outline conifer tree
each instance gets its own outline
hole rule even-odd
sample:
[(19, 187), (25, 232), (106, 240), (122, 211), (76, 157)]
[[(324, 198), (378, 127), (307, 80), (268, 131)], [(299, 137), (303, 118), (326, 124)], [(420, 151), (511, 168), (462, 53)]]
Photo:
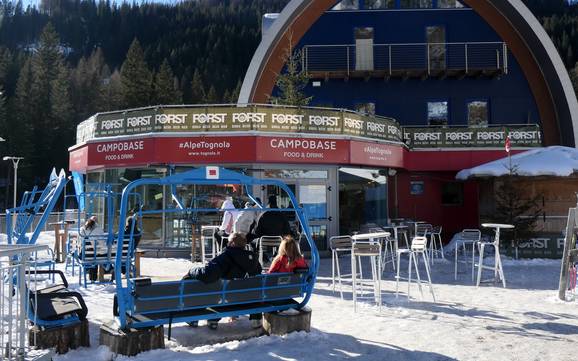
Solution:
[(72, 88), (71, 97), (72, 104), (75, 111), (75, 115), (78, 120), (82, 120), (97, 112), (102, 111), (101, 107), (104, 100), (102, 100), (105, 63), (102, 51), (99, 47), (88, 58), (82, 57), (77, 66), (73, 71), (71, 77), (71, 84)]
[[(8, 152), (25, 158), (30, 159), (33, 152), (33, 143), (32, 139), (34, 115), (30, 106), (32, 102), (32, 86), (33, 82), (32, 65), (31, 59), (27, 59), (24, 64), (20, 72), (16, 86), (15, 95), (11, 108), (14, 110), (6, 120), (7, 125), (7, 129), (3, 136), (6, 140)], [(29, 168), (24, 168), (20, 174), (23, 178), (28, 179)]]
[(175, 104), (182, 104), (182, 95), (178, 87), (178, 83), (166, 58), (161, 65), (159, 70), (155, 77), (154, 89), (155, 93), (155, 99), (154, 103), (162, 105)]
[[(63, 91), (62, 87), (54, 88), (56, 79), (63, 76), (63, 60), (59, 46), (59, 38), (52, 24), (48, 23), (41, 34), (37, 52), (32, 56), (32, 68), (33, 78), (31, 91), (32, 97), (31, 107), (32, 111), (32, 133), (35, 140), (33, 144), (34, 150), (30, 162), (37, 172), (42, 174), (49, 171), (52, 166), (65, 167), (67, 159), (53, 157), (52, 149), (54, 140), (59, 139), (61, 143), (74, 141), (66, 138), (62, 135), (62, 118), (67, 115), (59, 113), (62, 109), (55, 109), (52, 102), (57, 99), (63, 103), (67, 103), (64, 97), (68, 97), (68, 92), (64, 94), (52, 94), (56, 91)], [(61, 79), (57, 82), (67, 82), (67, 80)]]
[(198, 70), (195, 70), (191, 83), (191, 104), (202, 104), (206, 98), (206, 94), (204, 85)]
[(102, 89), (102, 103), (101, 107), (102, 111), (109, 111), (118, 110), (126, 108), (123, 97), (122, 89), (121, 76), (119, 71), (115, 70), (104, 82)]
[(215, 104), (220, 103), (215, 87), (212, 85), (209, 90), (209, 91), (206, 96), (205, 101), (206, 104)]
[(152, 75), (144, 59), (144, 53), (139, 42), (135, 37), (127, 53), (126, 58), (121, 68), (121, 87), (125, 106), (131, 108), (147, 106), (151, 104), (152, 86)]
[(293, 50), (292, 38), (290, 35), (288, 47), (286, 48), (282, 58), (285, 64), (285, 71), (278, 75), (276, 83), (279, 95), (275, 97), (270, 97), (271, 103), (298, 106), (305, 106), (309, 104), (313, 97), (307, 96), (304, 92), (304, 88), (308, 85), (309, 78), (306, 72), (301, 67), (302, 52)]

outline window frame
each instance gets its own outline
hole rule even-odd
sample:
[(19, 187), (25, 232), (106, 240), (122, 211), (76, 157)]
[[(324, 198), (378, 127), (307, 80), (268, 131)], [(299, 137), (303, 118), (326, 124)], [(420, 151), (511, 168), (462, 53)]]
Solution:
[[(491, 122), (491, 103), (489, 98), (479, 97), (475, 98), (472, 98), (466, 99), (465, 104), (465, 113), (466, 124), (468, 127), (481, 128), (486, 128), (490, 126)], [(486, 104), (486, 109), (487, 123), (485, 126), (475, 125), (470, 124), (470, 117), (469, 119), (470, 112), (469, 105), (475, 102), (485, 102)]]
[[(450, 112), (451, 107), (451, 103), (449, 98), (437, 98), (433, 99), (427, 99), (425, 105), (425, 114), (426, 126), (431, 127), (447, 127), (450, 125), (451, 117), (451, 110)], [(446, 124), (440, 125), (433, 125), (430, 123), (429, 110), (429, 104), (432, 103), (443, 103), (443, 102), (447, 103), (446, 108), (447, 115), (446, 118)]]

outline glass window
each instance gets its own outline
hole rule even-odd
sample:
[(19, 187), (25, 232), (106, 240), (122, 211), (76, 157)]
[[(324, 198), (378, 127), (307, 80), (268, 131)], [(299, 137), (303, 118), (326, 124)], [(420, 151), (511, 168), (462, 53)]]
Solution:
[(368, 9), (384, 9), (395, 8), (395, 0), (365, 0), (365, 8)]
[(400, 7), (403, 8), (432, 8), (433, 6), (433, 0), (401, 0), (400, 3)]
[(437, 102), (427, 102), (427, 110), (428, 124), (434, 126), (444, 126), (448, 125), (448, 101), (441, 101)]
[(452, 205), (456, 206), (459, 205), (463, 205), (463, 183), (457, 182), (450, 182), (442, 184), (442, 205)]
[(326, 171), (317, 170), (295, 169), (281, 170), (283, 169), (268, 169), (263, 171), (263, 178), (274, 178), (278, 179), (282, 178), (289, 179), (304, 179), (302, 178), (311, 179), (328, 179), (328, 172)]
[(387, 184), (386, 169), (339, 168), (339, 190), (340, 234), (350, 234), (360, 231), (363, 225), (370, 224), (387, 224)]
[(301, 185), (299, 188), (298, 200), (302, 207), (306, 212), (307, 217), (310, 221), (319, 220), (325, 220), (327, 217), (327, 204), (326, 185)]
[(467, 110), (468, 114), (467, 115), (468, 125), (474, 127), (487, 127), (488, 123), (488, 101), (472, 101), (467, 104)]
[(359, 9), (359, 0), (342, 0), (342, 1), (335, 5), (332, 9), (333, 10), (354, 10)]
[(358, 112), (368, 115), (375, 116), (375, 103), (359, 103), (355, 105), (355, 110)]
[(438, 0), (438, 8), (463, 8), (464, 6), (460, 1), (456, 0)]

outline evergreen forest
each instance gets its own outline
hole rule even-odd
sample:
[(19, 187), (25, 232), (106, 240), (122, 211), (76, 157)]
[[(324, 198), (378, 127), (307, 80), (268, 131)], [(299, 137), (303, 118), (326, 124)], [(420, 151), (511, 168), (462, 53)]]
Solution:
[[(261, 38), (261, 17), (263, 13), (280, 11), (289, 0), (190, 0), (171, 5), (150, 3), (120, 3), (109, 0), (42, 0), (38, 6), (24, 6), (22, 0), (0, 0), (0, 135), (5, 141), (0, 143), (0, 154), (25, 157), (18, 168), (19, 190), (29, 189), (33, 184), (43, 184), (52, 166), (68, 169), (68, 147), (75, 143), (76, 124), (97, 112), (158, 104), (186, 104), (235, 102), (246, 70)], [(539, 19), (557, 47), (574, 81), (578, 85), (578, 6), (563, 0), (524, 0)], [(11, 163), (3, 162), (0, 166), (0, 207), (11, 201)]]

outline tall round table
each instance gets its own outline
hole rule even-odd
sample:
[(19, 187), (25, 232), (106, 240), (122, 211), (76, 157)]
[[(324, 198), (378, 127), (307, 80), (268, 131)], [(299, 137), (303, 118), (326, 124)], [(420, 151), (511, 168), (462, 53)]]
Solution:
[(478, 273), (477, 285), (479, 286), (481, 279), (482, 268), (491, 269), (494, 271), (494, 280), (497, 281), (499, 276), (501, 278), (504, 289), (506, 286), (506, 282), (504, 274), (499, 250), (500, 244), (500, 229), (512, 229), (516, 227), (510, 224), (488, 223), (483, 223), (481, 227), (488, 228), (495, 228), (495, 237), (492, 243), (494, 247), (495, 253), (495, 260), (494, 267), (483, 266), (483, 259), (484, 251), (482, 241), (480, 244), (480, 257)]

